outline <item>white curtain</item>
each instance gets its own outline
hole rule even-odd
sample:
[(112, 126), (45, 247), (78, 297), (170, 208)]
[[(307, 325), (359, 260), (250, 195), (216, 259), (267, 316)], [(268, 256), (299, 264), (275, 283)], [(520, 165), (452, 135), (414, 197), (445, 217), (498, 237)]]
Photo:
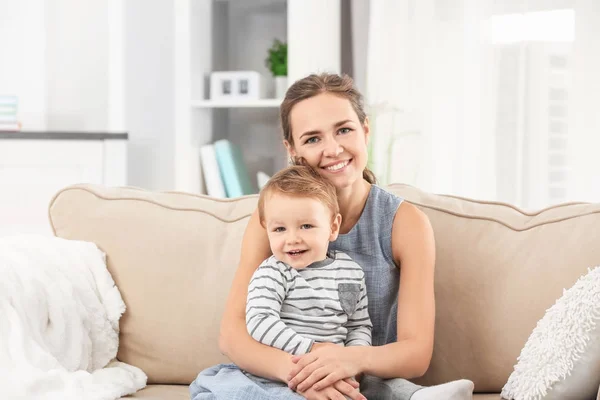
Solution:
[[(600, 201), (600, 122), (600, 44), (600, 0), (353, 0), (353, 38), (367, 36), (363, 49), (354, 47), (355, 71), (362, 73), (356, 78), (365, 94), (373, 129), (371, 152), (372, 166), (382, 183), (405, 182), (429, 191), (509, 202), (527, 209), (534, 209), (565, 201)], [(358, 9), (363, 17), (362, 24), (357, 16)]]

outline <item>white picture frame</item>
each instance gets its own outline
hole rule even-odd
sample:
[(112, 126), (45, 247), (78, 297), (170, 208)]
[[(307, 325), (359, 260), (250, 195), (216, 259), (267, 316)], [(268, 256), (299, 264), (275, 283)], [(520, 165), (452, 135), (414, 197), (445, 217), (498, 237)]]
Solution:
[(221, 100), (260, 99), (263, 94), (261, 83), (261, 78), (259, 73), (255, 71), (216, 71), (211, 73), (210, 78), (210, 96), (211, 100)]

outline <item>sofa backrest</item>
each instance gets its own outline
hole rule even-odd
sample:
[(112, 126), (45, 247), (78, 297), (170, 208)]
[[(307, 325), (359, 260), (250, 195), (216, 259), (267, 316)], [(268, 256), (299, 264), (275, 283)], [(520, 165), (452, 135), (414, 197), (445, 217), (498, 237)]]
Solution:
[[(200, 195), (152, 192), (133, 188), (110, 188), (93, 185), (76, 185), (61, 190), (50, 203), (50, 221), (56, 236), (94, 242), (107, 254), (108, 267), (127, 305), (127, 310), (121, 321), (119, 360), (138, 366), (147, 373), (150, 383), (190, 383), (201, 369), (226, 360), (218, 351), (218, 331), (225, 300), (239, 259), (242, 236), (249, 217), (256, 206), (257, 196), (219, 200)], [(436, 333), (433, 359), (428, 372), (417, 383), (429, 385), (460, 378), (473, 379), (478, 392), (499, 392), (506, 381), (527, 338), (548, 307), (590, 267), (600, 265), (600, 204), (569, 204), (552, 207), (535, 213), (526, 213), (509, 205), (426, 193), (407, 185), (392, 185), (388, 189), (422, 209), (430, 218), (436, 239)]]

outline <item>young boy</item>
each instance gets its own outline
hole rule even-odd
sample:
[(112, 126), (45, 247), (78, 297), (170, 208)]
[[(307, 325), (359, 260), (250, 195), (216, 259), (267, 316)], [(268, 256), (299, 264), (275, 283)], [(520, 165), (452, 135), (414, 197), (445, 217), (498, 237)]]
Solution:
[[(246, 321), (249, 334), (258, 341), (296, 355), (308, 353), (315, 343), (332, 343), (346, 346), (371, 345), (371, 323), (368, 313), (368, 304), (363, 270), (343, 252), (328, 253), (329, 242), (337, 238), (341, 222), (335, 187), (307, 166), (291, 166), (275, 174), (261, 190), (258, 207), (260, 220), (267, 233), (273, 255), (263, 262), (255, 272), (249, 282), (246, 312)], [(251, 398), (262, 399), (303, 399), (283, 383), (267, 380), (241, 371), (234, 365), (219, 365), (203, 371), (190, 386), (191, 400)]]
[(340, 252), (328, 253), (329, 242), (337, 238), (341, 221), (335, 188), (309, 167), (293, 166), (278, 172), (261, 191), (258, 208), (260, 220), (268, 235), (272, 256), (263, 262), (255, 272), (249, 284), (246, 312), (246, 324), (252, 337), (264, 344), (275, 347), (295, 355), (308, 354), (315, 342), (326, 342), (348, 346), (355, 345), (371, 345), (371, 324), (367, 308), (368, 304), (363, 270), (345, 254)]

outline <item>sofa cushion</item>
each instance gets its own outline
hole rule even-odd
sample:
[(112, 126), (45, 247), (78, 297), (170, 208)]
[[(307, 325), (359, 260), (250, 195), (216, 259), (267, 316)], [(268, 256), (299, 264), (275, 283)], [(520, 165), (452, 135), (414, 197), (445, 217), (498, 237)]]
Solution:
[(216, 363), (229, 361), (219, 352), (217, 344), (220, 321), (229, 287), (239, 259), (241, 240), (247, 222), (258, 201), (254, 196), (235, 200), (216, 200), (202, 196), (177, 193), (155, 193), (132, 188), (111, 188), (88, 185), (68, 187), (57, 194), (50, 207), (50, 220), (56, 236), (95, 242), (107, 255), (107, 266), (124, 299), (127, 309), (120, 322), (121, 333), (118, 359), (141, 368), (148, 376), (149, 383), (172, 383), (189, 384), (201, 370)]
[[(160, 193), (128, 188), (108, 188), (91, 185), (77, 185), (58, 192), (50, 206), (50, 219), (56, 236), (95, 242), (108, 256), (108, 266), (128, 308), (121, 322), (119, 359), (144, 369), (151, 383), (190, 383), (201, 369), (226, 360), (217, 349), (219, 323), (229, 287), (238, 262), (242, 235), (250, 214), (256, 206), (257, 196), (249, 196), (231, 200), (216, 200), (204, 196), (176, 193)], [(600, 263), (600, 204), (574, 204), (555, 207), (529, 214), (507, 205), (429, 194), (406, 185), (393, 185), (388, 189), (420, 207), (430, 218), (436, 239), (436, 333), (433, 358), (428, 373), (417, 382), (429, 385), (466, 377), (474, 381), (476, 391), (498, 393), (506, 382), (520, 352), (536, 323), (561, 294), (592, 266)]]
[(190, 396), (189, 387), (182, 385), (149, 385), (144, 389), (132, 395), (120, 398), (124, 400), (129, 399), (158, 400), (189, 400)]
[[(121, 400), (133, 399), (152, 400), (189, 400), (190, 396), (188, 386), (172, 385), (149, 385), (149, 386), (133, 395), (121, 398)], [(500, 395), (498, 394), (475, 394), (472, 400), (501, 400)]]

